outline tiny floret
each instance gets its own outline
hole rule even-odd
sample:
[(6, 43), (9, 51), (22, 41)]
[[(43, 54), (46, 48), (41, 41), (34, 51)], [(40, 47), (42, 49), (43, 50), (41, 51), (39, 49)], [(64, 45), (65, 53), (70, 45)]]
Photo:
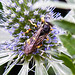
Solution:
[(14, 14), (11, 14), (11, 17), (14, 18), (16, 17), (16, 14), (12, 13)]
[(24, 15), (28, 15), (29, 13), (29, 11), (25, 10), (24, 13)]
[(22, 4), (23, 2), (23, 0), (19, 0), (19, 4)]
[(22, 8), (18, 7), (16, 8), (16, 12), (18, 12), (22, 10), (20, 9)]
[(27, 2), (27, 6), (30, 7), (33, 5), (29, 2), (28, 4)]
[(30, 26), (29, 25), (25, 25), (24, 29), (30, 29)]
[(11, 18), (9, 19), (8, 20), (9, 23), (13, 21), (12, 20)]
[(19, 23), (17, 23), (13, 26), (18, 27), (19, 27)]
[(6, 15), (10, 15), (11, 14), (11, 10), (6, 10), (5, 13)]
[(24, 17), (22, 17), (18, 19), (20, 20), (18, 21), (23, 22), (24, 21)]
[(6, 26), (10, 25), (6, 22), (3, 24)]
[(16, 3), (12, 3), (11, 6), (12, 7), (14, 8), (16, 5)]
[(7, 2), (6, 6), (7, 5), (9, 8), (10, 6), (10, 2)]
[(38, 15), (38, 11), (34, 11), (34, 15)]

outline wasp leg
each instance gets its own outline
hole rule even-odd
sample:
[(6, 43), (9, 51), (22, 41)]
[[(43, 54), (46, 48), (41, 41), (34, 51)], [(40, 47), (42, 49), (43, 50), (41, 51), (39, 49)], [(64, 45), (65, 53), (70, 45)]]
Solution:
[(41, 18), (42, 23), (46, 22), (45, 21), (44, 17), (41, 17)]
[(51, 31), (55, 29), (50, 29)]
[(27, 42), (30, 46), (30, 39), (27, 39)]
[(35, 34), (37, 32), (33, 31), (35, 30), (29, 29), (25, 32), (23, 32), (23, 35), (25, 35), (25, 34), (30, 32), (30, 31), (34, 33)]
[(28, 33), (33, 30), (29, 29), (27, 31), (22, 33), (24, 36), (27, 32)]
[(41, 44), (37, 46), (35, 47), (38, 48), (39, 48), (43, 45)]
[(33, 26), (37, 27), (36, 23), (35, 25), (31, 20), (28, 20)]
[(30, 29), (29, 29), (24, 33), (30, 33), (28, 32), (32, 30)]
[(49, 41), (49, 37), (47, 35), (46, 40), (47, 41)]

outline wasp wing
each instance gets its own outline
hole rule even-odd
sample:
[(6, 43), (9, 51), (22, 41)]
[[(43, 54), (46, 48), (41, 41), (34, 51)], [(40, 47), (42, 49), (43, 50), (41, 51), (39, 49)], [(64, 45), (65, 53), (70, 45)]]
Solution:
[(40, 29), (34, 34), (35, 35), (31, 37), (29, 41), (29, 44), (27, 41), (24, 47), (24, 51), (26, 55), (27, 53), (27, 55), (35, 51), (36, 49), (36, 44), (39, 38), (40, 33), (43, 28), (41, 26)]

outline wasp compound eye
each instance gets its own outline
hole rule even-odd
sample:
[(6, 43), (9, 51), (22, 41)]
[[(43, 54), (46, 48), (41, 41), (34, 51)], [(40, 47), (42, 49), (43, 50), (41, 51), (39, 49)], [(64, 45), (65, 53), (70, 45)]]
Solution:
[(48, 25), (44, 25), (43, 30), (45, 33), (49, 33), (50, 29), (50, 26)]
[(50, 26), (45, 24), (44, 26), (43, 24), (43, 28), (40, 33), (40, 36), (45, 34), (49, 33), (50, 29)]

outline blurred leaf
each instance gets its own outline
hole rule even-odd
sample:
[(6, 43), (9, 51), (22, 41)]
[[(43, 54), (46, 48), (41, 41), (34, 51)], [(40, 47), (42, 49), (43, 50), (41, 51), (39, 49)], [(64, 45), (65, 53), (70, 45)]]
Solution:
[(51, 23), (56, 25), (64, 29), (69, 31), (74, 34), (75, 34), (75, 23), (70, 22), (65, 20), (54, 20), (56, 21), (52, 21)]
[(75, 3), (75, 0), (65, 0), (69, 3)]
[(55, 75), (73, 75), (69, 68), (64, 65), (65, 64), (53, 62), (51, 64), (54, 71), (55, 71)]
[(75, 55), (75, 39), (69, 34), (68, 36), (64, 35), (61, 35), (59, 36), (61, 40), (63, 43), (64, 47), (66, 47), (68, 52), (73, 56)]
[(71, 71), (68, 67), (63, 64), (63, 61), (53, 58), (51, 61), (49, 58), (48, 62), (48, 66), (53, 68), (53, 69), (55, 73), (55, 75), (73, 75)]
[(48, 75), (47, 71), (43, 64), (44, 63), (38, 63), (40, 62), (36, 61), (35, 74), (36, 75)]
[(3, 7), (1, 1), (0, 4), (0, 9), (3, 10)]
[(75, 65), (73, 63), (71, 58), (64, 54), (60, 54), (58, 59), (61, 60), (63, 60), (65, 65), (70, 68), (74, 75), (75, 73)]
[[(48, 53), (49, 53), (55, 58), (59, 60), (63, 60), (63, 64), (65, 64), (70, 70), (71, 68), (72, 73), (75, 74), (75, 67), (73, 63), (71, 58), (67, 55), (62, 53), (63, 54), (60, 54), (54, 53), (50, 51), (45, 51)], [(48, 70), (51, 65), (52, 64), (48, 64), (47, 69)], [(59, 63), (61, 61), (54, 61), (57, 63), (58, 62)], [(53, 61), (48, 60), (51, 62)], [(60, 73), (59, 75), (61, 75)], [(65, 73), (64, 75), (66, 75)], [(53, 54), (54, 54), (54, 55), (53, 56)], [(65, 72), (65, 71), (64, 70), (64, 72)], [(58, 74), (57, 73), (57, 75), (58, 75)], [(62, 73), (62, 75), (63, 75), (63, 74)], [(68, 75), (68, 74), (67, 73), (67, 75)]]
[(19, 73), (17, 74), (20, 75), (28, 75), (28, 71), (29, 67), (27, 66), (29, 66), (29, 62), (24, 62), (24, 63)]
[(0, 28), (0, 43), (3, 41), (5, 41), (13, 39), (13, 38), (9, 33), (8, 31), (3, 28)]
[(70, 22), (71, 22), (75, 23), (74, 12), (73, 10), (70, 10), (64, 18), (66, 20)]
[(34, 5), (32, 7), (33, 11), (35, 9), (44, 7), (45, 8), (52, 5), (53, 3), (53, 7), (54, 6), (58, 8), (69, 9), (75, 9), (75, 4), (71, 3), (68, 3), (56, 1), (44, 0), (39, 0), (38, 2), (34, 3)]
[(65, 65), (70, 68), (73, 73), (75, 74), (75, 66), (72, 59), (67, 56), (68, 55), (63, 54), (61, 56), (60, 54), (60, 59), (63, 60)]

